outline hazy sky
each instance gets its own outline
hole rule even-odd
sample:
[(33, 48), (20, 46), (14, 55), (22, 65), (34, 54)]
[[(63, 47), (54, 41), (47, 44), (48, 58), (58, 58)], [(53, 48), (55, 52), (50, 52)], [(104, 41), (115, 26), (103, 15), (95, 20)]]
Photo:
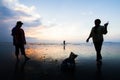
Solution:
[(91, 29), (94, 25), (94, 20), (97, 18), (101, 19), (102, 23), (100, 24), (102, 25), (108, 21), (109, 21), (108, 30), (109, 31), (107, 35), (104, 36), (106, 42), (107, 41), (120, 41), (120, 30), (120, 9), (119, 11), (120, 5), (120, 0), (0, 0), (0, 42), (11, 41), (12, 41), (11, 33), (11, 29), (15, 26), (16, 22), (17, 21), (21, 20), (24, 23), (23, 28), (25, 31), (26, 37), (28, 42), (32, 42), (36, 41), (41, 42), (52, 41), (56, 42), (57, 41), (61, 41), (65, 40), (68, 42), (85, 42), (91, 30)]

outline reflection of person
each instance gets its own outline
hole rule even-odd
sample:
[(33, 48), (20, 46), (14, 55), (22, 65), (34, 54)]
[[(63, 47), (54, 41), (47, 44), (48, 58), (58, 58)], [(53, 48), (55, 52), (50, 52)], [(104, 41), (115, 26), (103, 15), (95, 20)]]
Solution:
[(25, 60), (22, 64), (18, 61), (20, 60), (17, 60), (15, 66), (14, 79), (15, 80), (24, 80), (25, 78), (25, 66), (28, 60)]
[(100, 62), (97, 62), (96, 67), (97, 67), (96, 74), (96, 80), (102, 80), (102, 69), (101, 71), (102, 67), (102, 61), (98, 61)]
[(103, 41), (103, 34), (107, 34), (107, 29), (108, 23), (105, 23), (104, 26), (101, 26), (100, 23), (101, 23), (100, 19), (96, 19), (95, 21), (95, 25), (92, 29), (90, 34), (86, 41), (87, 42), (89, 42), (89, 40), (92, 36), (94, 46), (96, 51), (97, 56), (95, 57), (97, 57), (97, 61), (100, 61), (102, 58), (101, 53), (101, 49)]
[(17, 21), (16, 26), (12, 29), (13, 43), (14, 47), (15, 45), (15, 54), (18, 60), (19, 52), (19, 48), (20, 50), (22, 55), (24, 55), (25, 59), (30, 59), (26, 56), (25, 51), (24, 45), (26, 44), (26, 43), (24, 30), (21, 28), (23, 24), (21, 21)]

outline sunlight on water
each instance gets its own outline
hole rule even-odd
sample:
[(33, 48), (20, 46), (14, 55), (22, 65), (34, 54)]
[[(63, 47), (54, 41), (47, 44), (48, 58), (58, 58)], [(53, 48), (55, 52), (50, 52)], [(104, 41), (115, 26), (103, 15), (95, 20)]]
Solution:
[[(73, 52), (79, 56), (75, 59), (77, 60), (84, 59), (94, 59), (94, 61), (96, 57), (95, 50), (93, 44), (88, 43), (90, 44), (88, 44), (84, 43), (82, 44), (69, 44), (64, 47), (63, 45), (46, 45), (32, 44), (28, 44), (26, 47), (26, 54), (31, 57), (31, 58), (39, 61), (40, 60), (58, 60), (66, 58), (69, 56), (70, 52)], [(120, 49), (119, 45), (120, 46), (119, 44), (104, 44), (101, 52), (102, 52), (103, 57), (107, 58), (105, 59), (110, 58), (118, 58), (119, 53), (118, 55), (119, 51), (120, 53), (119, 47)]]
[(49, 59), (60, 59), (66, 56), (68, 56), (68, 53), (64, 50), (63, 50), (62, 46), (58, 45), (60, 46), (56, 45), (28, 45), (28, 48), (26, 50), (26, 54), (33, 58), (38, 60)]
[[(43, 44), (36, 44), (32, 43), (34, 44), (28, 44), (24, 47), (26, 47), (25, 51), (26, 49), (26, 54), (33, 60), (41, 61), (42, 60), (62, 60), (68, 57), (69, 57), (70, 52), (73, 52), (79, 56), (75, 59), (78, 61), (94, 60), (96, 59), (96, 55), (94, 47), (92, 43), (88, 43), (72, 44), (67, 44), (64, 50), (64, 46), (59, 44), (50, 45), (46, 44), (45, 45)], [(120, 57), (120, 43), (104, 43), (102, 49), (101, 54), (102, 52), (103, 60), (110, 60), (108, 61), (115, 60), (120, 60), (119, 55)], [(4, 56), (8, 55), (8, 57), (11, 56), (13, 57), (15, 52), (14, 53), (15, 49), (13, 45), (11, 44), (13, 43), (1, 43), (0, 46), (1, 55)], [(10, 53), (11, 51), (11, 55)]]
[(33, 58), (31, 59), (42, 60), (47, 60), (45, 59), (52, 60), (57, 60), (67, 58), (69, 56), (70, 52), (73, 52), (78, 55), (78, 59), (81, 58), (86, 58), (91, 57), (95, 55), (94, 53), (94, 49), (92, 45), (91, 44), (87, 45), (83, 44), (78, 45), (74, 45), (70, 44), (65, 46), (65, 47), (62, 45), (34, 45), (28, 44), (26, 47), (26, 54), (31, 57)]

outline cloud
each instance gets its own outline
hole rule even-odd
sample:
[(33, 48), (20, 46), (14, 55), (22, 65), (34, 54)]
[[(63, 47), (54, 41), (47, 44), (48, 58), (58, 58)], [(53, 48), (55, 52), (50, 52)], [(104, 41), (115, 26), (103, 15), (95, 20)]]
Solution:
[(39, 13), (37, 13), (35, 6), (28, 6), (21, 4), (20, 4), (18, 0), (3, 0), (2, 2), (3, 4), (2, 5), (9, 10), (5, 11), (8, 13), (12, 13), (14, 15), (12, 17), (16, 20), (20, 20), (26, 23), (26, 22), (29, 23), (36, 23), (34, 22), (39, 21), (40, 24), (41, 16), (40, 17)]
[(10, 34), (11, 34), (11, 29), (15, 26), (16, 22), (16, 21), (21, 20), (24, 24), (25, 22), (24, 27), (31, 27), (35, 26), (33, 27), (40, 26), (41, 24), (41, 17), (39, 13), (37, 11), (35, 6), (27, 6), (22, 4), (17, 0), (0, 0), (0, 23), (1, 21), (0, 26), (0, 37), (1, 35), (0, 41), (12, 41), (12, 38)]

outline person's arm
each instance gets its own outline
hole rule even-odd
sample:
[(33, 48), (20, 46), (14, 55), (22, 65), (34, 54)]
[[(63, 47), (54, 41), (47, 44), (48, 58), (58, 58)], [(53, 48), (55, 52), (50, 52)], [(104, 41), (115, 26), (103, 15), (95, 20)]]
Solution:
[(89, 42), (89, 39), (92, 37), (93, 33), (93, 27), (92, 29), (89, 36), (86, 41), (87, 42)]
[(104, 27), (103, 34), (107, 34), (108, 30), (107, 32), (107, 27), (109, 23), (108, 22), (104, 24)]
[(22, 39), (24, 43), (25, 45), (26, 43), (26, 42), (24, 30), (20, 30), (22, 31)]
[(89, 39), (92, 37), (89, 36), (86, 41), (87, 42), (89, 42)]
[(11, 36), (14, 36), (15, 35), (14, 28), (11, 30)]

